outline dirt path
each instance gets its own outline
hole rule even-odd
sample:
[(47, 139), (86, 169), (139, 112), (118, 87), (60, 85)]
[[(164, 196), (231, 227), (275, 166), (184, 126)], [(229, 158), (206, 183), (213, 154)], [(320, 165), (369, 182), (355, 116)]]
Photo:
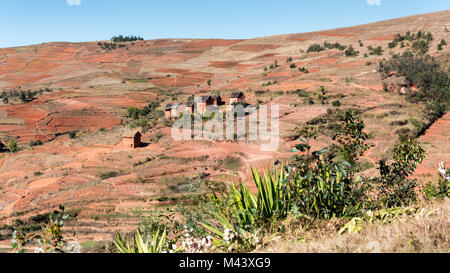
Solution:
[(436, 178), (438, 166), (439, 162), (444, 161), (448, 167), (450, 163), (450, 113), (447, 113), (442, 117), (435, 122), (419, 139), (419, 140), (424, 146), (427, 153), (427, 157), (417, 169), (414, 176), (421, 177)]

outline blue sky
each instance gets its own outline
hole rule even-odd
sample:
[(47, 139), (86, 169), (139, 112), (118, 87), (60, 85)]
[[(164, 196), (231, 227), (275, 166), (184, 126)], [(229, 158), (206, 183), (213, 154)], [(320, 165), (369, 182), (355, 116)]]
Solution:
[(167, 38), (249, 38), (289, 33), (297, 33), (349, 26), (416, 14), (450, 9), (450, 1), (445, 0), (306, 0), (103, 0), (0, 0), (0, 47), (7, 47), (57, 41), (69, 41), (74, 42), (106, 40), (117, 34), (138, 35), (146, 39)]

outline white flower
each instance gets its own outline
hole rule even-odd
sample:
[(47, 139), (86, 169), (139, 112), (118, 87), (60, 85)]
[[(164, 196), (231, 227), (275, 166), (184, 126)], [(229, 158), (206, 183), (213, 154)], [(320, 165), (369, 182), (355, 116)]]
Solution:
[(81, 246), (78, 242), (74, 241), (72, 241), (67, 244), (64, 249), (64, 252), (69, 253), (81, 253)]
[(44, 249), (42, 248), (35, 248), (35, 253), (44, 253)]

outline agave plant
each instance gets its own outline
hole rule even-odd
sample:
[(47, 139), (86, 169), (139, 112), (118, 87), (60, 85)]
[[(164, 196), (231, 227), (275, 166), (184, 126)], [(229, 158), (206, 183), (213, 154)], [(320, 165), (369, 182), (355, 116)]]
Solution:
[(221, 230), (226, 230), (235, 234), (235, 242), (239, 241), (242, 246), (249, 249), (254, 245), (256, 240), (255, 233), (250, 232), (254, 229), (257, 220), (266, 223), (276, 218), (281, 218), (287, 215), (290, 209), (290, 201), (289, 199), (287, 174), (281, 166), (280, 171), (274, 170), (261, 176), (257, 169), (252, 169), (254, 181), (258, 191), (256, 195), (251, 192), (246, 185), (240, 184), (238, 187), (233, 184), (230, 189), (229, 194), (225, 196), (227, 207), (225, 208), (218, 203), (217, 210), (211, 213), (214, 219), (219, 223), (222, 228), (215, 228), (208, 224), (201, 223), (204, 227), (217, 236), (214, 240), (215, 245), (219, 247), (230, 246), (231, 241), (227, 240), (228, 236)]
[(257, 206), (259, 215), (264, 219), (271, 219), (275, 217), (281, 218), (286, 216), (290, 209), (290, 198), (288, 189), (289, 185), (289, 181), (287, 178), (287, 174), (283, 166), (282, 166), (278, 172), (275, 168), (272, 172), (266, 173), (261, 177), (257, 170), (252, 169), (253, 177), (258, 190), (257, 197)]
[(237, 188), (233, 183), (229, 196), (228, 194), (229, 201), (238, 220), (238, 224), (243, 227), (254, 225), (257, 219), (261, 219), (265, 221), (269, 221), (274, 218), (284, 217), (288, 212), (290, 208), (289, 197), (289, 193), (287, 190), (288, 184), (287, 175), (282, 166), (279, 171), (275, 169), (268, 173), (264, 173), (262, 177), (256, 169), (252, 169), (253, 179), (258, 191), (256, 195), (250, 192), (250, 191), (246, 185), (241, 184)]
[(162, 231), (158, 230), (151, 235), (149, 239), (144, 239), (141, 234), (139, 230), (137, 230), (134, 236), (134, 243), (132, 248), (129, 243), (124, 241), (118, 232), (116, 232), (116, 239), (114, 243), (120, 253), (158, 253), (177, 252), (181, 250), (170, 246), (167, 239), (167, 233), (165, 229), (161, 232)]

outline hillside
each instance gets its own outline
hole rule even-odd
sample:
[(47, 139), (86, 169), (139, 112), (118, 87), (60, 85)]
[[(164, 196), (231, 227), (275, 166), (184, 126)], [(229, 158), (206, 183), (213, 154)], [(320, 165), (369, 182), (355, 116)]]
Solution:
[[(448, 67), (450, 58), (450, 45), (437, 50), (441, 38), (450, 42), (450, 10), (346, 28), (307, 33), (283, 35), (242, 40), (167, 39), (118, 43), (117, 49), (103, 49), (98, 42), (80, 43), (53, 43), (0, 49), (0, 91), (49, 89), (26, 103), (12, 97), (8, 103), (0, 102), (0, 141), (17, 138), (21, 151), (14, 153), (0, 152), (0, 225), (50, 211), (63, 203), (78, 214), (76, 223), (67, 228), (81, 240), (109, 240), (114, 230), (132, 230), (136, 222), (135, 211), (137, 206), (144, 210), (164, 210), (187, 193), (194, 195), (207, 190), (203, 182), (229, 182), (242, 180), (252, 186), (250, 167), (267, 168), (277, 159), (284, 161), (292, 154), (288, 151), (299, 142), (295, 137), (303, 124), (337, 109), (331, 102), (338, 100), (342, 108), (354, 108), (359, 110), (371, 136), (370, 143), (374, 145), (364, 156), (365, 174), (370, 175), (375, 171), (376, 161), (389, 155), (400, 129), (417, 130), (415, 123), (427, 123), (424, 105), (407, 102), (404, 96), (383, 91), (383, 83), (376, 71), (378, 61), (405, 50), (399, 46), (391, 49), (388, 45), (398, 33), (432, 32), (433, 37), (428, 53)], [(277, 152), (261, 152), (258, 145), (239, 142), (173, 141), (170, 136), (170, 128), (161, 121), (149, 127), (142, 137), (147, 147), (132, 150), (121, 147), (121, 135), (126, 129), (128, 106), (142, 107), (157, 99), (161, 104), (159, 110), (163, 110), (166, 103), (184, 102), (193, 94), (210, 94), (218, 90), (226, 101), (233, 90), (244, 91), (250, 104), (280, 104), (280, 125), (282, 141)], [(429, 155), (415, 175), (425, 181), (436, 177), (438, 162), (450, 159), (450, 114), (446, 113), (420, 137)], [(322, 45), (325, 41), (353, 47), (360, 54), (346, 57), (345, 50), (328, 49), (318, 52), (306, 52), (315, 43)], [(315, 96), (321, 85), (327, 90), (328, 104), (321, 104)], [(328, 135), (321, 135), (313, 142), (314, 146), (323, 147), (331, 141)], [(383, 48), (381, 55), (372, 54), (370, 48)], [(29, 142), (40, 140), (44, 144), (30, 148)], [(75, 138), (70, 137), (71, 130), (77, 133)], [(298, 68), (307, 68), (307, 74)], [(270, 68), (276, 62), (278, 66)]]

